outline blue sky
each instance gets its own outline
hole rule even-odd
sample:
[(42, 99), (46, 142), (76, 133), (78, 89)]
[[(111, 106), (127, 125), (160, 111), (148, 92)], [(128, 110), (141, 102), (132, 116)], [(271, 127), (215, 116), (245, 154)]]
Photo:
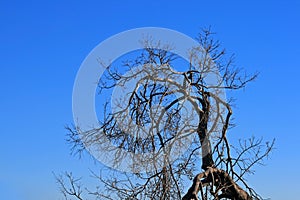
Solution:
[(95, 46), (105, 39), (119, 32), (138, 27), (151, 26), (170, 28), (196, 38), (200, 28), (211, 25), (217, 36), (230, 53), (236, 53), (237, 65), (242, 66), (250, 72), (259, 71), (260, 75), (257, 81), (249, 85), (246, 89), (235, 94), (237, 106), (234, 110), (237, 126), (231, 133), (237, 137), (245, 137), (253, 135), (267, 139), (276, 138), (276, 149), (264, 167), (256, 167), (256, 174), (248, 179), (251, 185), (265, 197), (271, 197), (275, 200), (284, 199), (295, 199), (300, 187), (300, 175), (295, 171), (300, 165), (299, 149), (300, 137), (299, 130), (300, 96), (299, 92), (300, 54), (300, 26), (300, 1), (271, 1), (202, 1), (198, 0), (182, 1), (111, 1), (50, 1), (46, 2), (36, 1), (0, 1), (0, 86), (1, 90), (0, 107), (1, 136), (0, 145), (0, 193), (4, 199), (21, 200), (51, 200), (60, 198), (52, 172), (72, 171), (80, 176), (88, 176), (88, 169), (93, 163), (87, 159), (79, 160), (69, 155), (69, 148), (65, 141), (66, 132), (64, 126), (72, 123), (72, 90), (74, 79), (82, 61)]

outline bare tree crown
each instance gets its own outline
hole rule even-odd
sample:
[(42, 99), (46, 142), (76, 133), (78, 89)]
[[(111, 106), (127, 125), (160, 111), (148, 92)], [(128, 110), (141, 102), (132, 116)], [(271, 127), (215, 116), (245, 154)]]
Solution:
[[(120, 99), (113, 102), (106, 102), (103, 112), (104, 113), (100, 128), (95, 129), (82, 133), (79, 127), (69, 128), (69, 139), (75, 152), (81, 152), (84, 147), (81, 140), (87, 145), (94, 145), (101, 142), (101, 137), (105, 136), (120, 150), (115, 156), (116, 164), (125, 157), (122, 152), (126, 151), (135, 154), (145, 154), (147, 157), (136, 157), (136, 163), (132, 163), (132, 173), (122, 172), (112, 172), (119, 174), (115, 178), (92, 174), (98, 179), (104, 188), (93, 191), (87, 190), (88, 194), (101, 199), (179, 199), (187, 200), (206, 199), (231, 199), (238, 200), (263, 199), (245, 182), (244, 175), (251, 172), (255, 164), (262, 164), (263, 159), (267, 157), (272, 149), (274, 142), (263, 144), (262, 140), (252, 138), (248, 140), (240, 140), (238, 146), (231, 146), (227, 136), (227, 131), (232, 126), (231, 117), (233, 112), (231, 102), (225, 98), (225, 90), (237, 90), (243, 88), (257, 77), (257, 73), (250, 75), (233, 65), (233, 56), (227, 58), (225, 50), (220, 48), (220, 43), (212, 38), (213, 34), (209, 29), (201, 32), (198, 38), (199, 46), (190, 49), (188, 64), (184, 70), (174, 70), (178, 56), (172, 53), (172, 46), (148, 39), (144, 41), (144, 48), (142, 54), (135, 59), (124, 62), (125, 72), (120, 71), (111, 64), (107, 66), (104, 78), (99, 81), (99, 93), (117, 87), (121, 88), (125, 86), (131, 91), (120, 95)], [(57, 178), (65, 196), (72, 196), (78, 199), (84, 199), (81, 188), (75, 184), (72, 176), (68, 173), (67, 177), (71, 183), (71, 190), (67, 189), (62, 177)], [(152, 170), (139, 171), (141, 166)], [(186, 189), (188, 182), (192, 182), (190, 188)], [(84, 135), (80, 140), (78, 134)], [(113, 104), (113, 109), (109, 105)], [(187, 112), (188, 108), (192, 111)], [(130, 83), (135, 80), (134, 84)]]

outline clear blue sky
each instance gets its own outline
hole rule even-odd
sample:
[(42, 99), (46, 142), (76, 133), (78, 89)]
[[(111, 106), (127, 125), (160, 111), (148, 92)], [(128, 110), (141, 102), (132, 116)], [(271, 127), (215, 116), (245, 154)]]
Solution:
[(0, 87), (1, 91), (0, 106), (1, 139), (0, 144), (0, 192), (3, 199), (20, 200), (46, 200), (61, 199), (51, 171), (60, 172), (71, 170), (80, 176), (88, 176), (88, 167), (94, 164), (87, 160), (79, 160), (69, 155), (69, 148), (65, 142), (65, 134), (64, 125), (72, 123), (72, 89), (77, 70), (85, 57), (96, 45), (111, 35), (133, 28), (148, 26), (156, 26), (174, 29), (195, 38), (201, 27), (211, 25), (224, 46), (232, 53), (236, 53), (237, 64), (243, 66), (249, 71), (259, 71), (260, 75), (258, 80), (248, 86), (245, 91), (237, 92), (237, 108), (234, 110), (237, 126), (232, 132), (236, 137), (245, 137), (253, 135), (262, 136), (267, 139), (276, 138), (276, 148), (266, 166), (256, 168), (256, 174), (248, 179), (252, 186), (265, 197), (271, 197), (275, 200), (296, 198), (300, 185), (300, 176), (297, 170), (300, 165), (299, 149), (300, 145), (299, 127), (300, 123), (299, 89), (300, 83), (300, 38), (300, 4), (299, 0), (231, 1), (202, 1), (198, 0), (180, 1), (111, 1), (43, 1), (0, 1)]

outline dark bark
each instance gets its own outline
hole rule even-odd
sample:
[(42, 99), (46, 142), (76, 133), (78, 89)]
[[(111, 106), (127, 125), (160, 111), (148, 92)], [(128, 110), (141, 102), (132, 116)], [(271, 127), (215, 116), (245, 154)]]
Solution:
[(210, 184), (216, 187), (215, 191), (219, 190), (220, 189), (221, 194), (218, 194), (218, 192), (210, 191), (213, 196), (217, 199), (228, 198), (228, 199), (237, 200), (252, 200), (253, 198), (234, 181), (226, 171), (215, 168), (209, 168), (204, 172), (199, 174), (194, 178), (192, 186), (189, 189), (187, 193), (182, 199), (183, 200), (198, 200), (198, 192), (202, 190), (202, 185), (205, 184)]
[(200, 167), (204, 170), (206, 170), (210, 167), (212, 167), (214, 166), (214, 162), (212, 158), (212, 151), (211, 144), (209, 139), (208, 130), (207, 126), (208, 126), (210, 104), (209, 101), (208, 97), (204, 92), (203, 97), (203, 101), (201, 102), (202, 106), (203, 113), (200, 116), (200, 120), (197, 131), (201, 145), (202, 155), (202, 167)]

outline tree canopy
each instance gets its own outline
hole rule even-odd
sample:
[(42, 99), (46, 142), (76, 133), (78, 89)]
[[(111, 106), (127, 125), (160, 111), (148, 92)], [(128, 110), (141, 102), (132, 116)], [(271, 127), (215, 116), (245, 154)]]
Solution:
[[(121, 165), (131, 156), (131, 162), (127, 163), (127, 170), (123, 171), (110, 170), (112, 175), (110, 177), (92, 172), (102, 186), (93, 191), (84, 189), (70, 173), (56, 178), (66, 199), (71, 196), (77, 199), (89, 199), (86, 195), (101, 199), (181, 199), (185, 200), (208, 199), (230, 199), (239, 200), (262, 199), (248, 184), (245, 179), (245, 175), (251, 173), (254, 165), (259, 164), (268, 156), (274, 145), (274, 141), (265, 143), (260, 139), (253, 138), (247, 139), (240, 138), (238, 145), (232, 145), (227, 137), (228, 131), (234, 125), (231, 119), (233, 112), (232, 108), (233, 100), (226, 98), (226, 91), (243, 89), (246, 85), (257, 77), (257, 73), (249, 75), (242, 69), (234, 65), (234, 56), (228, 56), (218, 41), (213, 38), (213, 33), (208, 29), (201, 32), (197, 39), (199, 45), (190, 49), (188, 61), (183, 68), (178, 56), (172, 52), (172, 45), (160, 43), (149, 38), (143, 41), (144, 47), (140, 55), (130, 60), (123, 61), (121, 68), (113, 63), (106, 64), (98, 62), (106, 67), (105, 75), (99, 81), (98, 85), (100, 94), (113, 88), (121, 88), (116, 91), (118, 98), (106, 101), (102, 110), (103, 116), (100, 122), (101, 127), (82, 132), (80, 127), (68, 127), (68, 141), (73, 145), (72, 150), (77, 153), (82, 151), (88, 146), (96, 147), (103, 142), (102, 138), (106, 137), (117, 150), (114, 159), (116, 167)], [(70, 183), (69, 187), (66, 180)]]

